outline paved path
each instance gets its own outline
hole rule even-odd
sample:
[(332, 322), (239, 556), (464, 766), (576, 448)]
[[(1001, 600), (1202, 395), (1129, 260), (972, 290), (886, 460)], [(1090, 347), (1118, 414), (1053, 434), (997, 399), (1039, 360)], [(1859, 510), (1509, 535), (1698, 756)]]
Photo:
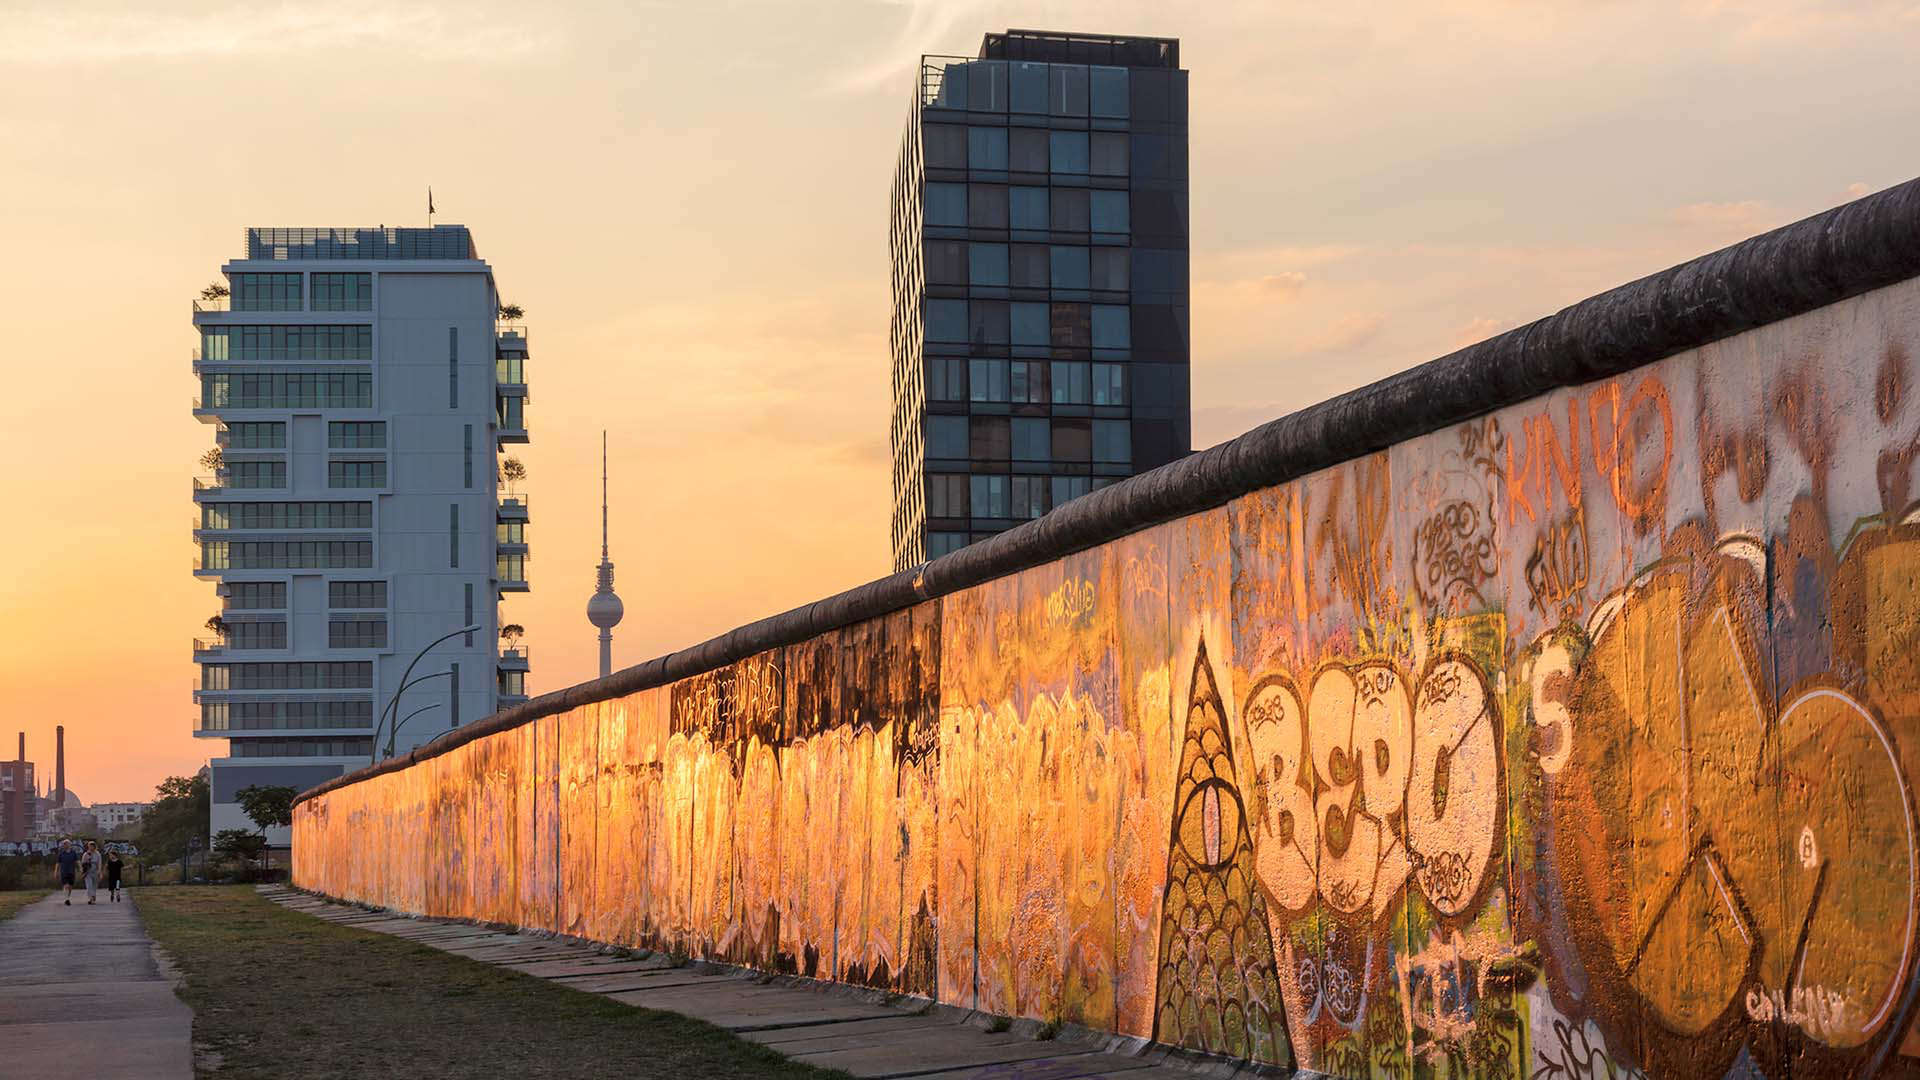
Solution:
[(499, 965), (631, 1004), (690, 1015), (767, 1045), (797, 1060), (869, 1078), (1040, 1080), (1189, 1080), (1236, 1075), (1235, 1064), (1212, 1060), (1186, 1061), (1155, 1047), (1137, 1053), (1115, 1052), (1111, 1042), (1032, 1038), (1032, 1022), (1021, 1022), (1008, 1031), (988, 1032), (988, 1017), (945, 1008), (917, 1012), (885, 1004), (877, 992), (775, 979), (735, 970), (714, 970), (700, 964), (674, 968), (658, 955), (638, 961), (534, 935), (501, 932), (455, 922), (412, 918), (331, 902), (281, 887), (263, 886), (260, 891), (281, 905), (339, 924), (394, 935), (483, 962)]
[(76, 889), (73, 906), (65, 906), (57, 893), (0, 922), (0, 1072), (9, 1080), (66, 1080), (71, 1077), (170, 1080), (192, 1077), (192, 1011), (178, 999), (154, 960), (151, 941), (136, 915), (131, 889), (121, 903), (109, 903), (103, 889), (99, 904), (86, 905), (83, 890)]

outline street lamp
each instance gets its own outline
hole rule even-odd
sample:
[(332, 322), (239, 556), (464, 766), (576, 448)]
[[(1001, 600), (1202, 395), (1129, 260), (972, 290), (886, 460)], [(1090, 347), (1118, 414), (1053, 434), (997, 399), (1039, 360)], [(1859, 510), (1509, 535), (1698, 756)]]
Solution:
[(473, 624), (451, 632), (429, 643), (418, 652), (405, 670), (399, 685), (380, 715), (380, 721), (376, 725), (373, 741), (377, 752), (380, 732), (385, 725), (388, 713), (392, 711), (397, 717), (397, 701), (400, 694), (406, 687), (413, 668), (426, 653), (439, 644), (462, 635), (477, 632), (482, 628), (479, 624)]
[[(421, 713), (441, 706), (442, 702), (432, 702), (413, 710), (404, 718), (394, 725), (393, 730), (390, 734), (388, 757), (392, 753), (391, 748), (399, 730), (410, 720)], [(414, 682), (418, 683), (434, 676), (428, 676)]]
[[(450, 670), (419, 676), (403, 684), (395, 693), (395, 702), (407, 690), (428, 681), (440, 678), (449, 678), (454, 673)], [(399, 724), (397, 723), (389, 727), (388, 734), (387, 747), (383, 757), (392, 757)], [(397, 714), (397, 703), (393, 711)]]

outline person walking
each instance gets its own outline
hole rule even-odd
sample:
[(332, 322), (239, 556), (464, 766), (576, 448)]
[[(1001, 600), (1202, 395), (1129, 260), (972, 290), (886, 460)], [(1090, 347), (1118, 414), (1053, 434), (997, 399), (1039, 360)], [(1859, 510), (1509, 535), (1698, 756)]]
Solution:
[(111, 901), (117, 903), (120, 899), (119, 894), (124, 866), (122, 855), (118, 852), (108, 851), (106, 858), (106, 881)]
[(88, 897), (87, 904), (96, 904), (98, 883), (102, 872), (102, 853), (93, 840), (88, 840), (80, 864)]
[(76, 882), (76, 874), (80, 860), (80, 853), (74, 848), (70, 839), (61, 839), (56, 858), (59, 877), (59, 885), (63, 888), (65, 895), (64, 904), (71, 907), (71, 895)]

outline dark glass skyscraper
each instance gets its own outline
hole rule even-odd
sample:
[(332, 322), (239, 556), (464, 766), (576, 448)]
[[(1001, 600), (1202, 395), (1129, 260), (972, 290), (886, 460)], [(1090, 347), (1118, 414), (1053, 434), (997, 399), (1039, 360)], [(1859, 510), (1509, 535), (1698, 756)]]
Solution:
[(1175, 40), (1009, 30), (985, 35), (978, 58), (923, 56), (893, 187), (890, 236), (893, 286), (892, 544), (895, 569), (905, 569), (1040, 515), (1073, 497), (1185, 455), (1190, 445), (1187, 82)]

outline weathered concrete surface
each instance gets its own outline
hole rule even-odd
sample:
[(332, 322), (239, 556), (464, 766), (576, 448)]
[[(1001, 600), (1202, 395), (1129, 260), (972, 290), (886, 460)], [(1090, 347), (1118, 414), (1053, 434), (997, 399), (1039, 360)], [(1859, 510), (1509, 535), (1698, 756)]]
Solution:
[(868, 1078), (925, 1077), (1013, 1080), (1087, 1080), (1109, 1076), (1138, 1080), (1234, 1075), (1232, 1063), (1165, 1064), (1163, 1050), (1132, 1057), (1073, 1039), (1038, 1040), (1012, 1031), (987, 1032), (983, 1018), (952, 1009), (925, 1010), (923, 1001), (894, 1006), (846, 988), (806, 985), (704, 966), (674, 966), (659, 954), (636, 960), (612, 955), (584, 946), (458, 924), (382, 916), (278, 887), (262, 887), (262, 893), (281, 905), (334, 923), (387, 934), (640, 1007), (676, 1012), (715, 1024), (802, 1061)]
[(152, 942), (136, 917), (133, 890), (122, 903), (85, 904), (83, 897), (66, 907), (57, 893), (0, 923), (0, 1074), (11, 1080), (49, 1080), (72, 1077), (168, 1080), (192, 1077), (192, 1012), (176, 995), (154, 959)]

